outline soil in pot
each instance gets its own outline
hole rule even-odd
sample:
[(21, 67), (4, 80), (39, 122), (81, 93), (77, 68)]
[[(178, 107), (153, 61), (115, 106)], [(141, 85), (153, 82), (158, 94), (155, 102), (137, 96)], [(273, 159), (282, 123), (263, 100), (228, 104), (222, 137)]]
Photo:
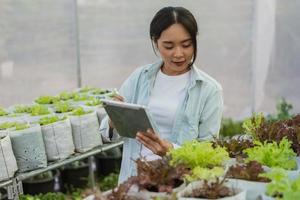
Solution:
[(55, 186), (55, 179), (59, 177), (60, 175), (59, 171), (57, 170), (53, 172), (51, 171), (46, 172), (31, 178), (27, 179), (22, 182), (23, 186), (24, 194), (28, 194), (32, 195), (43, 194), (50, 192), (58, 192), (58, 191)]
[(98, 175), (99, 177), (108, 175), (111, 173), (115, 173), (120, 171), (121, 162), (122, 158), (122, 153), (119, 147), (117, 147), (112, 149), (111, 149), (96, 155), (95, 157), (97, 168)]

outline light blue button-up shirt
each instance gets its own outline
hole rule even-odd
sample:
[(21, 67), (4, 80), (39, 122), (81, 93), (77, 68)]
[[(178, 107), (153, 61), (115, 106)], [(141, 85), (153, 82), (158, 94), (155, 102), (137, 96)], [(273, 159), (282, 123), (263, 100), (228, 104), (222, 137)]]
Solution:
[[(222, 88), (218, 82), (208, 75), (194, 66), (191, 67), (191, 78), (183, 104), (178, 106), (171, 134), (165, 139), (177, 145), (181, 145), (186, 141), (197, 139), (205, 140), (210, 139), (214, 136), (218, 138), (218, 134), (220, 127), (223, 107)], [(151, 93), (157, 73), (160, 69), (162, 65), (162, 61), (156, 63), (147, 65), (136, 69), (127, 79), (120, 88), (120, 95), (124, 97), (125, 102), (143, 105), (148, 105)], [(134, 160), (135, 160), (140, 156), (141, 145), (136, 139), (124, 138), (123, 155), (120, 174), (119, 177), (119, 183), (121, 183), (131, 176), (136, 175), (136, 168)], [(108, 117), (105, 117), (101, 124), (100, 131), (105, 141), (109, 141), (108, 134)], [(118, 138), (115, 134), (112, 140)]]

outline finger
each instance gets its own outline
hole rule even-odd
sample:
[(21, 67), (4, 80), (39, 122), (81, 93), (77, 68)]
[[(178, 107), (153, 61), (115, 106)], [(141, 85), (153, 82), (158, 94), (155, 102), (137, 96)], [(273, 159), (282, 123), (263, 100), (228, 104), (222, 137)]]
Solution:
[(113, 97), (113, 100), (117, 101), (121, 101), (124, 102), (124, 98), (121, 96), (117, 94), (116, 93)]
[(138, 132), (136, 139), (140, 142), (145, 146), (151, 150), (152, 152), (156, 154), (161, 151), (161, 147), (160, 146), (157, 142), (158, 141), (153, 140), (150, 138), (144, 135), (146, 133), (142, 132)]
[(156, 141), (159, 142), (161, 141), (161, 138), (157, 135), (159, 134), (155, 134), (155, 133), (152, 129), (148, 129), (147, 132), (143, 132), (143, 136), (145, 136), (151, 138), (151, 139)]

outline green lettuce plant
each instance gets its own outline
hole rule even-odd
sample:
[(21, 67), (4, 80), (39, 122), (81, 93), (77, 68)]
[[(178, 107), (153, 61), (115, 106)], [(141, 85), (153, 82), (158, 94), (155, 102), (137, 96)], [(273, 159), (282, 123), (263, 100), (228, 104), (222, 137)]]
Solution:
[(71, 115), (78, 116), (84, 115), (90, 113), (94, 111), (88, 110), (90, 111), (86, 111), (81, 107), (78, 108), (72, 111)]
[(294, 180), (289, 179), (287, 173), (284, 169), (280, 168), (275, 168), (270, 171), (270, 172), (263, 174), (259, 176), (265, 177), (272, 180), (266, 187), (266, 194), (269, 196), (275, 197), (276, 199), (285, 200), (293, 200), (300, 199), (300, 175)]
[(229, 155), (225, 148), (219, 146), (213, 147), (213, 143), (207, 141), (203, 142), (200, 142), (196, 140), (188, 141), (183, 144), (181, 148), (169, 150), (171, 151), (167, 154), (171, 157), (170, 164), (173, 166), (182, 165), (186, 166), (191, 169), (192, 173), (190, 176), (186, 176), (189, 181), (196, 179), (217, 177), (224, 173), (222, 167), (225, 161), (229, 160)]
[(89, 96), (86, 94), (75, 94), (74, 98), (72, 99), (75, 101), (84, 101), (91, 100), (94, 98), (90, 96)]
[(87, 86), (82, 87), (79, 91), (79, 93), (85, 93), (96, 89), (98, 88)]
[(31, 113), (32, 109), (31, 110), (31, 106), (23, 105), (16, 105), (14, 108), (14, 113)]
[(55, 96), (41, 96), (35, 100), (36, 103), (41, 104), (53, 104), (58, 101), (59, 101), (59, 97)]
[(61, 100), (65, 100), (63, 101), (73, 99), (76, 93), (77, 92), (70, 92), (64, 91), (66, 92), (61, 92), (59, 95), (59, 99)]
[(100, 88), (95, 88), (97, 89), (92, 90), (92, 94), (95, 95), (101, 95), (106, 94), (111, 92), (112, 91)]
[(85, 105), (90, 106), (99, 106), (100, 105), (101, 106), (102, 105), (102, 101), (99, 99), (93, 98), (95, 99), (91, 99), (93, 100), (87, 102), (86, 104), (85, 102)]
[(39, 120), (39, 124), (42, 126), (46, 125), (60, 121), (62, 121), (66, 119), (66, 117), (58, 118), (60, 117), (53, 115), (55, 116), (44, 117)]
[(280, 167), (288, 170), (292, 170), (296, 168), (297, 164), (296, 160), (295, 159), (296, 154), (291, 147), (291, 143), (285, 137), (278, 145), (276, 142), (268, 143), (266, 141), (263, 143), (259, 141), (254, 141), (255, 146), (252, 148), (245, 149), (243, 152), (248, 156), (246, 159), (247, 162), (255, 160), (262, 164), (267, 166), (270, 167)]
[(33, 105), (31, 108), (31, 114), (32, 116), (36, 116), (50, 114), (50, 113), (49, 109), (45, 106), (37, 104), (38, 105)]
[(252, 117), (245, 120), (244, 121), (242, 125), (243, 128), (245, 133), (253, 136), (253, 138), (256, 138), (256, 134), (255, 133), (256, 131), (264, 121), (264, 117), (262, 113), (257, 113), (259, 114), (254, 113)]
[(8, 112), (5, 111), (4, 108), (0, 107), (0, 116), (3, 116), (8, 115)]
[(64, 113), (73, 111), (75, 108), (73, 106), (72, 107), (70, 103), (63, 101), (58, 101), (60, 102), (56, 102), (54, 105), (54, 109), (56, 113)]
[(5, 123), (1, 123), (0, 126), (0, 130), (12, 129), (15, 130), (22, 130), (30, 127), (29, 124), (25, 123), (17, 122), (3, 122)]

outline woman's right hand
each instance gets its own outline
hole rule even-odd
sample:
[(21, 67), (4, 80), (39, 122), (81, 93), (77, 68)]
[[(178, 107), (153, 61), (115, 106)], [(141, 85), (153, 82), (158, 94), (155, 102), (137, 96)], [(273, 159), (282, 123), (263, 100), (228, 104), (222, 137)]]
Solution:
[[(112, 98), (112, 100), (117, 101), (119, 101), (124, 102), (124, 98), (120, 95), (119, 94), (115, 94)], [(109, 123), (110, 128), (115, 128), (115, 127), (112, 121), (109, 119), (108, 123)]]

